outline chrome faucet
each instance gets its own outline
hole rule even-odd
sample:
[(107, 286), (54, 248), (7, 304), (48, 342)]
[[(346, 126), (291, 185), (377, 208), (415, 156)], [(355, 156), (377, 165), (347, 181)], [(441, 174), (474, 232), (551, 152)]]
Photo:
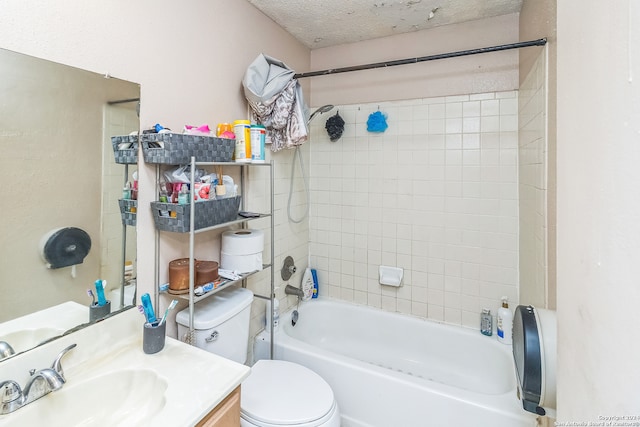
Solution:
[(12, 348), (10, 344), (5, 341), (0, 341), (0, 360), (14, 355), (15, 353), (14, 349)]
[(302, 289), (294, 287), (288, 284), (285, 288), (285, 294), (288, 295), (294, 295), (301, 299), (304, 297), (304, 293)]
[(60, 352), (54, 361), (51, 367), (38, 370), (30, 370), (30, 377), (23, 390), (17, 382), (12, 380), (7, 380), (0, 383), (0, 390), (2, 390), (0, 410), (0, 414), (8, 414), (40, 398), (53, 391), (59, 390), (65, 383), (64, 373), (62, 369), (61, 360), (64, 355), (76, 346), (76, 344), (72, 344)]

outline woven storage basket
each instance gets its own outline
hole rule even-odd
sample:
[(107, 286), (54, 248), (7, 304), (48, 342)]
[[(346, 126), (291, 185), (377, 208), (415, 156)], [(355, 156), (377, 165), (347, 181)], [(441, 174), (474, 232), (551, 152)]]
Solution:
[[(212, 226), (235, 220), (237, 218), (241, 199), (241, 195), (229, 198), (195, 202), (195, 230)], [(190, 232), (190, 204), (183, 205), (170, 203), (155, 202), (151, 202), (151, 207), (155, 223), (157, 229), (165, 231), (178, 232)], [(175, 212), (175, 217), (171, 217), (171, 212)]]
[[(136, 226), (137, 212), (137, 200), (123, 199), (118, 200), (121, 215), (122, 223), (125, 225)], [(133, 208), (133, 212), (131, 212), (131, 208)]]
[(222, 138), (194, 135), (171, 133), (161, 133), (159, 134), (142, 134), (142, 140), (143, 154), (145, 162), (155, 164), (165, 164), (182, 165), (190, 163), (192, 155), (199, 162), (231, 162), (235, 147), (235, 140)]
[[(138, 156), (138, 135), (126, 135), (122, 136), (114, 136), (111, 138), (113, 150), (114, 152), (115, 162), (119, 164), (137, 164)], [(121, 143), (132, 143), (131, 148), (119, 150), (118, 148)]]

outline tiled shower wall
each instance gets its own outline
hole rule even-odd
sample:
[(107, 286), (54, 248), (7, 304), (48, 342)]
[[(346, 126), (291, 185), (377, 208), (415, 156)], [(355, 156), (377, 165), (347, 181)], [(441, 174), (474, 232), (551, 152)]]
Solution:
[[(515, 304), (518, 297), (518, 96), (516, 91), (355, 105), (343, 105), (313, 121), (310, 148), (310, 175), (311, 197), (310, 242), (311, 266), (318, 270), (321, 294), (387, 310), (477, 328), (481, 309), (490, 308), (495, 314), (501, 296), (506, 295)], [(404, 271), (402, 286), (396, 289), (378, 284), (379, 265), (402, 267)], [(343, 135), (337, 142), (331, 142), (324, 127), (326, 120), (337, 112), (346, 122)], [(382, 133), (368, 133), (366, 124), (369, 114), (379, 110), (387, 116), (388, 129)]]
[(546, 97), (547, 84), (546, 79), (546, 58), (544, 50), (536, 61), (534, 66), (521, 85), (519, 92), (519, 128), (519, 176), (520, 232), (520, 293), (522, 304), (531, 304), (538, 307), (547, 307), (547, 164)]

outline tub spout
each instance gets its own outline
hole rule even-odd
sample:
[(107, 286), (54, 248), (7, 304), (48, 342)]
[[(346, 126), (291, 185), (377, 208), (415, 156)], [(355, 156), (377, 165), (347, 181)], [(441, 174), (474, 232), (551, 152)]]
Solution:
[(290, 285), (287, 285), (285, 288), (285, 294), (290, 295), (294, 295), (298, 297), (299, 298), (303, 298), (304, 296), (302, 289), (296, 288)]

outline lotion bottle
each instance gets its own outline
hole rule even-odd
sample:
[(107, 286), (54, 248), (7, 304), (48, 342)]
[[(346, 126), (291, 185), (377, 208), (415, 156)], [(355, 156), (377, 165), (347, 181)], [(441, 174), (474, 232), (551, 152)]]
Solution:
[(186, 184), (182, 184), (180, 191), (178, 195), (178, 204), (185, 205), (190, 203), (189, 196), (189, 192), (188, 188)]
[(508, 298), (504, 295), (501, 300), (502, 300), (502, 306), (498, 309), (497, 314), (497, 338), (499, 342), (506, 344), (512, 344), (512, 333), (513, 315), (508, 305)]

